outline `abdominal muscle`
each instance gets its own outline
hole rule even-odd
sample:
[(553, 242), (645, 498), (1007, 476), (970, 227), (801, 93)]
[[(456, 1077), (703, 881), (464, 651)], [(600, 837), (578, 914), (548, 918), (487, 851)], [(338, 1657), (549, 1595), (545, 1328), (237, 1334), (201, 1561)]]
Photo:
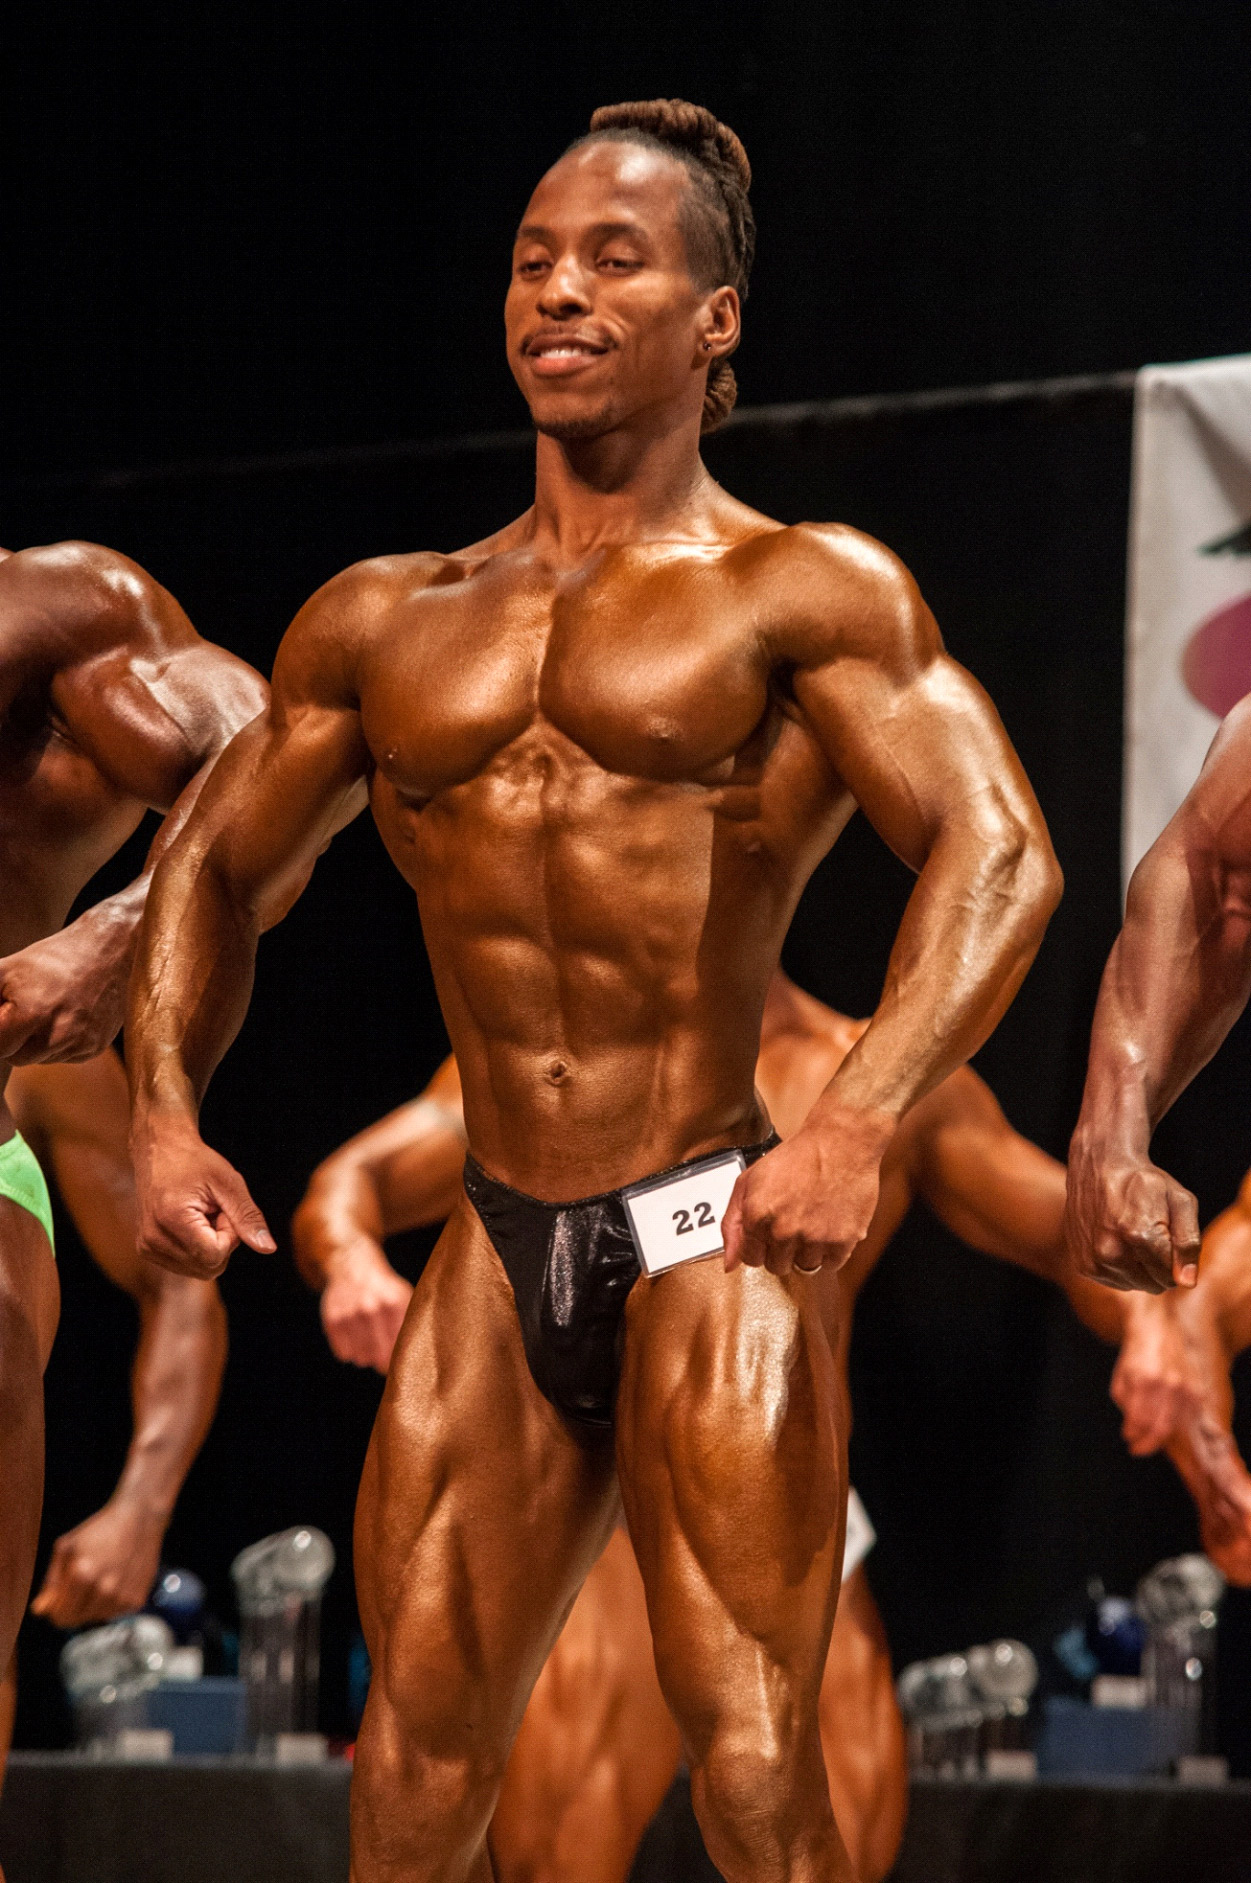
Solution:
[(602, 774), (604, 791), (563, 796), (556, 816), (548, 793), (502, 795), (484, 778), (406, 819), (408, 843), (380, 817), (384, 837), (416, 891), (438, 993), (462, 1079), (469, 1148), (491, 1175), (546, 1201), (566, 1201), (608, 1190), (710, 1150), (759, 1141), (770, 1128), (752, 1083), (764, 994), (790, 911), (781, 907), (749, 825), (717, 815), (717, 793), (686, 785), (652, 787)]

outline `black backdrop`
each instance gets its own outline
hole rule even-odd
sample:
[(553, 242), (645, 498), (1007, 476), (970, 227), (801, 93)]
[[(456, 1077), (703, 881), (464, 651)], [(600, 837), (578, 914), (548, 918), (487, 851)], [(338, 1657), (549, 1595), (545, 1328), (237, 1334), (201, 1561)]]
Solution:
[[(1242, 5), (1038, 4), (1001, 7), (730, 5), (717, 10), (639, 8), (590, 22), (568, 7), (461, 8), (439, 28), (346, 8), (232, 23), (226, 9), (123, 9), (71, 36), (52, 11), (12, 43), (25, 77), (6, 122), (17, 192), (8, 223), (3, 534), (11, 543), (89, 534), (133, 553), (176, 591), (202, 629), (268, 668), (281, 626), (312, 587), (346, 562), (382, 550), (471, 540), (526, 503), (529, 466), (521, 450), (258, 467), (220, 461), (518, 423), (497, 340), (502, 263), (526, 182), (603, 98), (677, 90), (709, 101), (742, 130), (757, 167), (762, 246), (740, 376), (746, 398), (764, 400), (1139, 364), (1247, 346), (1249, 13)], [(1116, 925), (1128, 404), (1109, 397), (769, 434), (746, 428), (710, 445), (709, 462), (737, 493), (782, 517), (839, 516), (881, 535), (913, 566), (958, 655), (988, 684), (1035, 781), (1068, 878), (1068, 894), (1024, 992), (980, 1062), (1017, 1124), (1059, 1155), (1072, 1125), (1097, 974)], [(899, 1660), (1001, 1632), (1035, 1633), (1092, 1571), (1124, 1590), (1155, 1558), (1196, 1541), (1192, 1515), (1166, 1464), (1127, 1460), (1106, 1395), (1109, 1359), (1039, 1284), (960, 1251), (931, 1221), (912, 1221), (865, 1294), (856, 1338), (854, 1471), (883, 1539), (870, 1565)], [(364, 821), (338, 840), (298, 910), (264, 946), (252, 1016), (210, 1094), (207, 1133), (245, 1169), (280, 1238), (311, 1164), (343, 1136), (411, 1092), (446, 1050), (413, 908)], [(228, 1559), (246, 1541), (291, 1521), (322, 1523), (347, 1559), (352, 1493), (378, 1386), (330, 1360), (284, 1247), (274, 1260), (238, 1259), (225, 1280), (233, 1343), (221, 1416), (179, 1506), (167, 1553), (205, 1573), (224, 1607)], [(62, 1232), (65, 1320), (49, 1377), (48, 1538), (107, 1495), (124, 1447), (128, 1315)], [(816, 877), (797, 918), (786, 960), (802, 984), (853, 1013), (871, 1008), (907, 879), (859, 823)], [(1249, 1155), (1241, 1108), (1249, 1041), (1242, 1029), (1161, 1132), (1162, 1149), (1211, 1214), (1231, 1196)], [(352, 1597), (346, 1565), (327, 1605), (326, 1721), (341, 1727)], [(45, 1681), (51, 1631), (29, 1629), (21, 1727), (28, 1741), (57, 1731)], [(1241, 1738), (1240, 1601), (1228, 1627), (1227, 1735)], [(181, 462), (181, 471), (126, 480), (101, 471)]]

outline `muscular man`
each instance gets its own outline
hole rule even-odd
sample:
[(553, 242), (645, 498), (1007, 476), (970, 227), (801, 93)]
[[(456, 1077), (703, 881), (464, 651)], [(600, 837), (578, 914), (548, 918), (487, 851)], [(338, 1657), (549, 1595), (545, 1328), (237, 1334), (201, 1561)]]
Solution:
[[(644, 1829), (673, 1777), (679, 1750), (656, 1683), (639, 1574), (619, 1533), (590, 1575), (532, 1696), (506, 1773), (490, 1839), (501, 1883), (624, 1883)], [(1125, 1342), (1113, 1386), (1137, 1449), (1151, 1414), (1150, 1439), (1170, 1438), (1179, 1457), (1178, 1355), (1157, 1302), (1109, 1291), (1076, 1275), (1064, 1246), (1065, 1168), (1014, 1132), (982, 1080), (962, 1068), (906, 1116), (883, 1157), (880, 1199), (869, 1234), (841, 1275), (845, 1298), (843, 1374), (854, 1299), (911, 1205), (918, 1197), (971, 1246), (1019, 1264), (1065, 1288), (1076, 1313), (1103, 1338)], [(343, 1359), (385, 1371), (413, 1290), (384, 1256), (385, 1237), (441, 1220), (455, 1205), (463, 1159), (464, 1135), (455, 1062), (448, 1059), (420, 1097), (358, 1135), (318, 1166), (293, 1222), (293, 1247), (302, 1273), (321, 1293), (321, 1313), (331, 1347)], [(903, 1742), (882, 1626), (863, 1570), (853, 1564), (841, 1595), (821, 1690), (822, 1740), (837, 1822), (861, 1875), (881, 1878), (893, 1864), (902, 1830), (906, 1784)], [(863, 1029), (799, 990), (778, 970), (766, 998), (756, 1084), (783, 1137), (797, 1129)]]
[(96, 871), (134, 831), (148, 808), (171, 811), (157, 845), (173, 834), (220, 749), (264, 705), (265, 685), (245, 664), (201, 641), (172, 597), (128, 559), (92, 545), (72, 544), (0, 554), (0, 1027), (0, 1458), (0, 1667), (7, 1667), (32, 1578), (44, 1474), (42, 1376), (59, 1313), (50, 1210), (44, 1177), (3, 1096), (12, 1065), (91, 1058), (116, 1034), (149, 873), (63, 927), (70, 906)]
[[(887, 552), (847, 528), (777, 525), (720, 491), (698, 457), (700, 427), (725, 413), (751, 247), (746, 160), (734, 135), (692, 106), (612, 107), (539, 183), (518, 230), (506, 310), (509, 361), (538, 427), (534, 507), (487, 541), (453, 555), (397, 555), (348, 570), (305, 605), (278, 652), (271, 711), (239, 738), (158, 874), (134, 984), (129, 1039), (144, 1246), (179, 1270), (217, 1274), (237, 1241), (274, 1247), (242, 1179), (199, 1138), (198, 1100), (244, 1014), (258, 933), (297, 889), (335, 828), (369, 799), (391, 854), (417, 893), (429, 956), (465, 1088), (466, 1184), (406, 1317), (364, 1469), (357, 1525), (358, 1594), (375, 1672), (354, 1766), (353, 1883), (490, 1877), (485, 1834), (528, 1693), (623, 1500), (647, 1593), (661, 1686), (684, 1737), (704, 1840), (728, 1881), (849, 1878), (823, 1768), (816, 1713), (843, 1547), (846, 1419), (838, 1386), (838, 1267), (865, 1236), (877, 1201), (879, 1161), (901, 1115), (987, 1037), (1025, 974), (1059, 890), (1058, 872), (1029, 786), (986, 696), (948, 657), (912, 579)], [(798, 1133), (776, 1150), (752, 1083), (765, 990), (802, 885), (858, 803), (919, 876), (892, 952), (881, 1007)], [(642, 1279), (684, 1252), (685, 1225), (725, 1247), (725, 1266), (691, 1260)], [(658, 1172), (682, 1191), (622, 1193)]]
[(1129, 886), (1124, 924), (1106, 965), (1095, 1015), (1084, 1098), (1069, 1157), (1069, 1226), (1072, 1248), (1081, 1269), (1116, 1287), (1158, 1289), (1195, 1284), (1200, 1241), (1195, 1197), (1150, 1161), (1150, 1139), (1161, 1118), (1219, 1047), (1251, 995), (1251, 699), (1235, 706), (1214, 741), (1198, 779), (1179, 810), (1135, 870)]
[[(107, 1277), (134, 1299), (139, 1313), (139, 1337), (132, 1375), (133, 1431), (120, 1479), (107, 1504), (57, 1541), (33, 1611), (65, 1629), (114, 1618), (143, 1606), (157, 1573), (163, 1538), (179, 1493), (214, 1416), (225, 1358), (227, 1322), (216, 1284), (170, 1274), (143, 1260), (137, 1252), (133, 1184), (128, 1148), (129, 1104), (124, 1070), (114, 1051), (109, 1049), (84, 1063), (24, 1066), (11, 1073), (6, 1095), (12, 1119), (44, 1170), (52, 1176), (86, 1249)], [(0, 1760), (9, 1741), (0, 1717)]]

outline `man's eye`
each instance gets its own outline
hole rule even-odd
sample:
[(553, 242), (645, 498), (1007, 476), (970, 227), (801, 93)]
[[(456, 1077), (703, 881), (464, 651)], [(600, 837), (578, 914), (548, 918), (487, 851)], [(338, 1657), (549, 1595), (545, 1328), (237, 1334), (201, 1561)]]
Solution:
[(524, 276), (532, 277), (543, 271), (548, 265), (544, 258), (531, 258), (518, 262), (517, 272)]

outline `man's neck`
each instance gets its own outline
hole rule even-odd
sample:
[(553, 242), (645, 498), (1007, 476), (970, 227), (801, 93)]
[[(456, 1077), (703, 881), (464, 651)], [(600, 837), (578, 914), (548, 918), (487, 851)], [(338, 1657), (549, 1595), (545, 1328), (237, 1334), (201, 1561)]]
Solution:
[(576, 562), (600, 547), (668, 539), (710, 537), (710, 500), (716, 488), (699, 455), (698, 418), (617, 428), (594, 438), (569, 441), (541, 434), (537, 439), (535, 504), (532, 516), (532, 540), (562, 561)]

